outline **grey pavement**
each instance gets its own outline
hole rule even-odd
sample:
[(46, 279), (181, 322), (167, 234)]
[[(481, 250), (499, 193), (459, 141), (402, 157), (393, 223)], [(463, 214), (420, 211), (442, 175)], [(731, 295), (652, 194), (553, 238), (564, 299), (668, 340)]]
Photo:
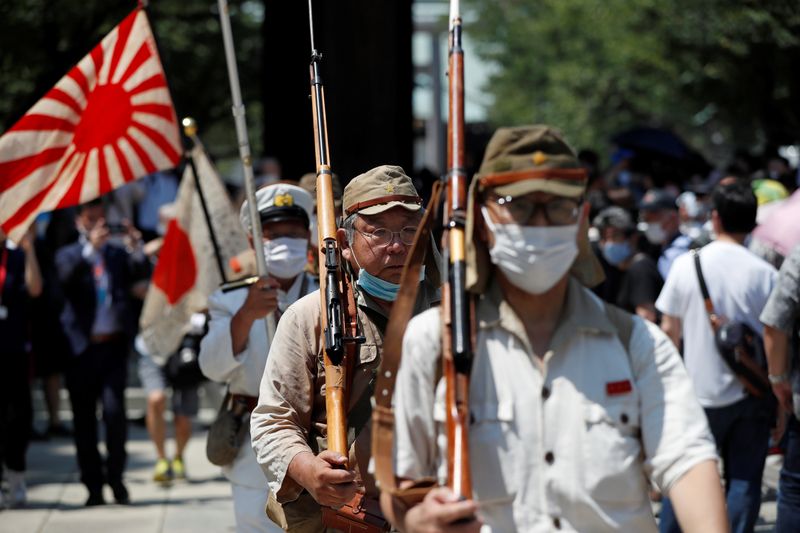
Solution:
[[(152, 482), (152, 469), (157, 455), (143, 425), (135, 423), (129, 423), (128, 460), (125, 481), (131, 496), (131, 505), (115, 505), (110, 489), (105, 487), (106, 506), (84, 508), (87, 492), (80, 482), (72, 438), (60, 438), (31, 443), (28, 453), (28, 503), (26, 508), (0, 511), (0, 533), (64, 533), (81, 532), (143, 533), (212, 531), (217, 532), (235, 531), (234, 518), (229, 483), (221, 476), (219, 467), (210, 464), (205, 457), (206, 426), (216, 413), (213, 409), (203, 408), (184, 456), (188, 480), (165, 485)], [(143, 395), (141, 389), (128, 390), (129, 417), (136, 418), (142, 415)], [(173, 449), (169, 440), (167, 454)], [(42, 413), (37, 408), (37, 419)]]
[[(145, 429), (141, 424), (129, 423), (128, 462), (125, 479), (133, 504), (125, 506), (114, 504), (90, 508), (83, 507), (88, 494), (80, 481), (71, 437), (31, 443), (28, 453), (28, 505), (23, 509), (0, 511), (0, 533), (65, 533), (95, 531), (118, 533), (177, 533), (203, 531), (235, 532), (233, 509), (228, 482), (220, 475), (219, 468), (210, 464), (205, 457), (206, 428), (215, 414), (216, 390), (205, 390), (201, 411), (185, 455), (188, 480), (167, 485), (155, 484), (151, 478), (156, 455)], [(771, 456), (765, 470), (761, 515), (755, 530), (759, 532), (774, 532), (775, 511), (775, 493), (781, 457)], [(141, 418), (144, 407), (144, 392), (137, 388), (128, 388), (128, 418)], [(42, 408), (36, 408), (36, 416), (38, 425), (45, 423)], [(106, 502), (114, 502), (110, 489), (105, 487)], [(64, 417), (68, 419), (68, 403), (64, 407)], [(37, 405), (41, 405), (41, 398), (35, 398)], [(170, 441), (166, 451), (172, 450)]]

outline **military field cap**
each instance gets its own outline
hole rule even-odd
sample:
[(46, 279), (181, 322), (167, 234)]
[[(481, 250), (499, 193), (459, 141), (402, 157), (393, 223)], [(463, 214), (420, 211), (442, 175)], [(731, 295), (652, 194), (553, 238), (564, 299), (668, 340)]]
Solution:
[[(285, 183), (278, 183), (265, 186), (255, 191), (256, 202), (262, 223), (290, 220), (299, 220), (308, 226), (313, 208), (312, 197), (306, 190), (296, 185)], [(240, 221), (244, 229), (249, 233), (251, 229), (248, 202), (244, 201), (240, 210)]]
[(587, 173), (573, 151), (567, 144), (557, 130), (545, 125), (499, 128), (492, 137), (487, 147), (477, 178), (481, 189), (494, 188), (495, 192), (501, 195), (516, 196), (538, 191), (569, 197), (578, 197), (584, 193), (587, 180)]
[(675, 196), (663, 189), (650, 189), (645, 194), (640, 202), (639, 207), (639, 211), (656, 211), (669, 209), (674, 210), (678, 210), (678, 208)]
[[(317, 177), (315, 173), (306, 173), (301, 178), (298, 185), (309, 192), (312, 197), (313, 204), (316, 208), (316, 183)], [(337, 208), (342, 206), (342, 197), (343, 193), (341, 183), (337, 174), (333, 173), (331, 176), (332, 188), (334, 199), (334, 204)]]
[[(479, 173), (471, 183), (468, 195), (467, 216), (465, 231), (466, 235), (467, 289), (478, 295), (485, 291), (493, 269), (487, 246), (477, 235), (477, 226), (482, 223), (481, 204), (483, 190), (493, 188), (498, 194), (515, 196), (540, 191), (562, 196), (575, 197), (583, 195), (588, 176), (572, 151), (555, 129), (545, 125), (535, 125), (511, 128), (501, 128), (496, 131), (487, 147)], [(582, 218), (579, 227), (578, 254), (569, 272), (585, 286), (594, 287), (603, 281), (605, 277), (602, 267), (591, 247), (588, 237), (587, 221)]]
[(372, 169), (356, 177), (348, 183), (344, 190), (343, 204), (345, 217), (356, 213), (364, 215), (373, 215), (395, 207), (402, 207), (410, 211), (417, 211), (421, 208), (422, 200), (419, 196), (410, 178), (400, 166), (383, 165)]

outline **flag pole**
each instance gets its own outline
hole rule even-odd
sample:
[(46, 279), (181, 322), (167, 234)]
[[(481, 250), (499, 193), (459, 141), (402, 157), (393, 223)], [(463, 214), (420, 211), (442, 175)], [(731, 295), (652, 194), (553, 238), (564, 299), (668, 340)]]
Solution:
[[(242, 163), (245, 189), (251, 226), (252, 241), (255, 254), (258, 277), (262, 277), (267, 275), (266, 259), (261, 244), (263, 238), (261, 220), (256, 203), (255, 186), (249, 140), (245, 118), (245, 110), (242, 99), (227, 0), (218, 0), (220, 21), (223, 37), (228, 74), (231, 89), (232, 101), (232, 112), (235, 122), (240, 158)], [(268, 341), (272, 340), (275, 330), (275, 321), (274, 316), (271, 312), (265, 319)]]
[[(227, 283), (227, 280), (223, 260), (204, 193), (202, 188), (200, 179), (196, 167), (193, 155), (189, 154), (186, 158), (187, 162), (190, 166), (192, 173), (196, 189), (207, 225), (217, 265), (223, 285)], [(204, 148), (200, 140), (197, 136), (197, 125), (195, 120), (190, 117), (185, 117), (181, 122), (184, 133), (193, 143), (194, 147), (204, 151)]]

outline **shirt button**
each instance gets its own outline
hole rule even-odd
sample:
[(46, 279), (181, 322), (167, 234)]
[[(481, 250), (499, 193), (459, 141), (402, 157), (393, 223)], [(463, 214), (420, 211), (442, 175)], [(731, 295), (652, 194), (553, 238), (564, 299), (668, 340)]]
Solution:
[(544, 400), (548, 399), (550, 395), (550, 389), (546, 386), (542, 388), (541, 395)]
[(559, 518), (557, 517), (553, 517), (552, 522), (553, 520), (553, 526), (557, 529), (561, 529), (561, 523)]
[(549, 451), (545, 454), (545, 460), (547, 463), (552, 465), (554, 461), (554, 456), (553, 452)]
[(627, 424), (629, 420), (629, 418), (627, 414), (626, 413), (622, 413), (620, 419), (622, 423), (623, 424)]

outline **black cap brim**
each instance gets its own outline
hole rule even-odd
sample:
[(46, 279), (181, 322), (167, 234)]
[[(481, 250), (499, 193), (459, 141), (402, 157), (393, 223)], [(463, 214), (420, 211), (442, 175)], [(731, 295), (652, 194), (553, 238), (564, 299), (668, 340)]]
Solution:
[(308, 226), (310, 222), (306, 211), (302, 207), (294, 205), (296, 206), (286, 206), (276, 207), (274, 206), (260, 212), (260, 215), (262, 223), (285, 221), (298, 221)]

